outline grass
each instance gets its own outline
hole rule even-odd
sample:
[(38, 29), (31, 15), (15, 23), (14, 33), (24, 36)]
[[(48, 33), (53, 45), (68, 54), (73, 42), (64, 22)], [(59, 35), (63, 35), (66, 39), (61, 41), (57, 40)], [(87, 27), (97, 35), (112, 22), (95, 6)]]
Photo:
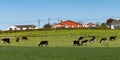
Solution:
[(66, 47), (0, 47), (0, 53), (1, 57), (0, 55), (0, 60), (119, 60), (120, 58), (119, 59), (120, 53), (120, 48), (78, 48), (74, 47), (70, 48)]
[(78, 29), (80, 30), (76, 29), (74, 30), (53, 30), (39, 31), (33, 31), (21, 32), (17, 32), (13, 33), (15, 32), (11, 33), (5, 33), (7, 34), (3, 33), (5, 34), (0, 34), (0, 36), (24, 36), (37, 37), (35, 36), (40, 37), (53, 36), (74, 36), (87, 35), (94, 35), (100, 37), (112, 35), (119, 35), (120, 37), (119, 31), (120, 33), (120, 30), (82, 30)]
[[(46, 31), (32, 31), (24, 32), (6, 33), (0, 34), (1, 38), (6, 37), (10, 37), (11, 39), (11, 44), (0, 44), (0, 60), (120, 60), (119, 55), (120, 57), (120, 33), (119, 35), (120, 30), (50, 30)], [(91, 36), (95, 36), (97, 37), (97, 41), (96, 42), (88, 43), (87, 45), (81, 46), (73, 46), (73, 40), (77, 40), (79, 36), (85, 36), (87, 35)], [(117, 35), (117, 39), (114, 41), (107, 41), (100, 44), (99, 41), (102, 37), (110, 38), (108, 37), (112, 36), (116, 35)], [(19, 37), (24, 36), (28, 36), (29, 40), (28, 41), (22, 40), (21, 39), (19, 43), (15, 42), (15, 38), (18, 36)], [(39, 42), (43, 40), (48, 40), (49, 44), (48, 46), (44, 47), (38, 47)], [(84, 39), (89, 39), (92, 37), (87, 37)]]
[[(79, 36), (85, 36), (87, 35), (92, 36), (96, 36), (97, 40), (97, 41), (92, 43), (88, 43), (88, 45), (80, 46), (83, 47), (120, 47), (120, 33), (119, 35), (120, 30), (50, 30), (46, 31), (36, 31), (20, 32), (10, 33), (0, 34), (1, 38), (4, 36), (12, 38), (11, 39), (11, 43), (10, 45), (6, 44), (0, 44), (0, 46), (38, 46), (39, 42), (43, 40), (48, 40), (49, 44), (49, 47), (74, 47), (73, 44), (73, 40), (78, 40)], [(108, 41), (101, 44), (99, 43), (100, 39), (104, 37), (109, 38), (110, 36), (114, 36), (115, 34), (117, 37), (116, 41)], [(27, 41), (20, 40), (19, 44), (18, 42), (17, 44), (15, 41), (16, 36), (28, 36), (29, 38), (29, 40)], [(84, 39), (89, 39), (92, 37), (87, 37)]]

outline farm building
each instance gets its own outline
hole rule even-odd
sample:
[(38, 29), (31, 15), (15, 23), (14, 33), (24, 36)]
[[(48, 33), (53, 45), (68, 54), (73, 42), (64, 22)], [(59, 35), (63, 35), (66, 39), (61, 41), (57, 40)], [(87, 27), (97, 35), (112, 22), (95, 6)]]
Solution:
[(113, 20), (108, 27), (112, 29), (120, 28), (120, 20)]
[(61, 27), (66, 28), (82, 28), (84, 26), (81, 24), (70, 20), (64, 21), (61, 20), (59, 23), (55, 24), (54, 24), (53, 28), (63, 28)]
[(34, 25), (10, 25), (8, 28), (8, 30), (21, 30), (34, 29), (38, 29), (38, 27)]
[(93, 23), (92, 24), (91, 22), (87, 24), (83, 27), (90, 28), (95, 28), (97, 25)]

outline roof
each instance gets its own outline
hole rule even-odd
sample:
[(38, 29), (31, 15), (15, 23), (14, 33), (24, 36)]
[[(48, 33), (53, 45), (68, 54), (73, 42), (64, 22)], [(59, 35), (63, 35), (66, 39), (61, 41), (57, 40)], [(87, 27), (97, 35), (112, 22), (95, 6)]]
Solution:
[(34, 25), (13, 25), (20, 28), (27, 27), (32, 27), (33, 28), (37, 26)]
[(71, 22), (79, 25), (83, 25), (82, 24), (69, 20), (55, 24), (56, 25), (66, 25), (67, 23), (65, 22)]
[(65, 21), (62, 23), (71, 22), (79, 25), (83, 25), (82, 24), (69, 20)]
[(115, 20), (113, 21), (112, 21), (111, 25), (120, 25), (120, 20)]
[(89, 22), (91, 23), (85, 24), (88, 25), (96, 25), (96, 24)]

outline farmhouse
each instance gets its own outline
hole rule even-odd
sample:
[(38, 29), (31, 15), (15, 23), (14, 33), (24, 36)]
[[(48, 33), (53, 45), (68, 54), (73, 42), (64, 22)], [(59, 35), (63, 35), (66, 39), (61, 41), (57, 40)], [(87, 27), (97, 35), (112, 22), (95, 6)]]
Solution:
[(61, 20), (59, 23), (55, 24), (54, 24), (53, 28), (82, 28), (84, 26), (81, 24), (70, 20), (64, 21)]
[(95, 28), (97, 25), (91, 22), (87, 24), (83, 27), (90, 28)]
[(23, 30), (34, 29), (38, 29), (38, 27), (34, 25), (10, 25), (8, 28), (8, 30)]
[(120, 20), (113, 20), (108, 27), (112, 29), (120, 28)]

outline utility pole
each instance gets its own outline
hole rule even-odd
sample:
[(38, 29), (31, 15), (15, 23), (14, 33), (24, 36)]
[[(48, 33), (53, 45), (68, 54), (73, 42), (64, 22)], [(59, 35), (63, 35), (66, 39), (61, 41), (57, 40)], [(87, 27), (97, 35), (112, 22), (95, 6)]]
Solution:
[(50, 18), (48, 18), (48, 24), (50, 24)]
[(38, 28), (40, 28), (40, 19), (38, 19)]
[(58, 24), (60, 22), (60, 18), (58, 18)]

